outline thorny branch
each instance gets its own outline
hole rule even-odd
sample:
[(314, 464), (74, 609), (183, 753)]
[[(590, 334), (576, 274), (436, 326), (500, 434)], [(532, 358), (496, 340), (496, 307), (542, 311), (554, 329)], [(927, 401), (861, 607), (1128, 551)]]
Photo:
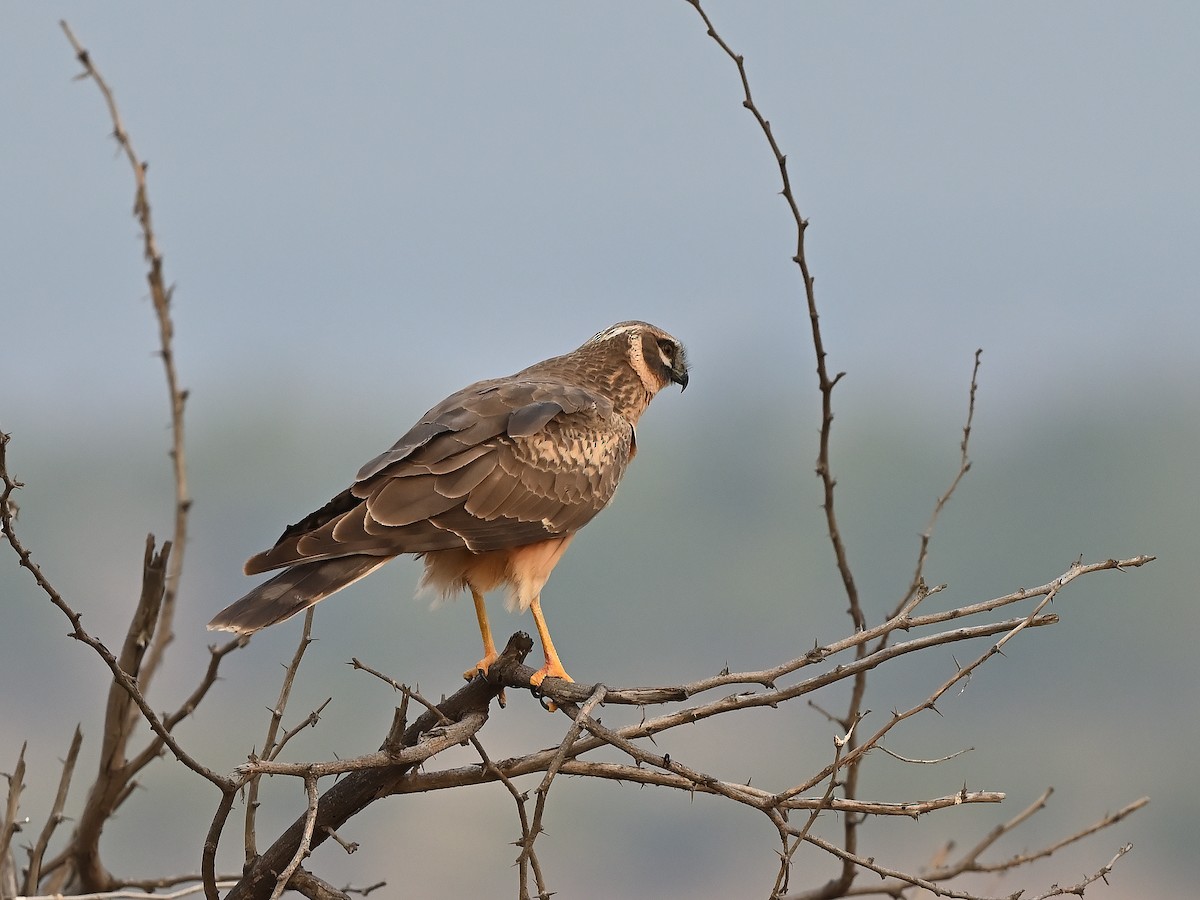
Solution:
[[(492, 665), (486, 678), (476, 678), (451, 697), (419, 716), (397, 740), (392, 733), (383, 742), (379, 764), (353, 770), (320, 796), (311, 830), (308, 810), (248, 867), (243, 878), (224, 900), (243, 900), (269, 897), (277, 882), (278, 873), (294, 858), (309, 832), (307, 849), (314, 850), (344, 823), (377, 800), (395, 793), (395, 789), (417, 765), (450, 746), (470, 740), (486, 722), (491, 702), (499, 696), (502, 678), (511, 678), (511, 670), (522, 662), (532, 648), (532, 640), (523, 632), (511, 637), (500, 656)], [(218, 822), (228, 812), (222, 807), (209, 834), (220, 837)], [(306, 778), (317, 776), (321, 769), (315, 764), (300, 775)]]
[[(291, 661), (286, 669), (278, 700), (271, 710), (271, 716), (263, 746), (262, 759), (269, 761), (276, 759), (291, 735), (286, 735), (280, 742), (276, 741), (294, 680), (305, 652), (312, 640), (311, 635), (314, 609), (310, 607), (306, 612), (299, 643)], [(256, 819), (259, 802), (260, 777), (257, 773), (249, 781), (247, 788), (245, 823), (245, 859), (248, 865), (257, 855), (256, 840)], [(310, 721), (315, 725), (315, 713), (299, 727), (303, 728)]]
[(51, 810), (34, 846), (30, 851), (28, 865), (24, 882), (24, 894), (29, 895), (36, 894), (40, 881), (42, 861), (54, 832), (64, 819), (63, 813), (71, 780), (82, 744), (82, 732), (77, 724), (64, 764), (59, 786)]
[(917, 559), (913, 576), (905, 596), (898, 605), (894, 615), (919, 598), (924, 590), (924, 572), (934, 531), (941, 513), (970, 469), (969, 447), (976, 407), (976, 398), (978, 387), (978, 377), (981, 364), (982, 349), (976, 349), (974, 356), (974, 362), (968, 390), (968, 410), (961, 443), (959, 468), (947, 489), (937, 500), (925, 529), (921, 534)]
[[(765, 138), (779, 170), (782, 194), (795, 225), (796, 247), (793, 259), (801, 274), (810, 322), (812, 343), (815, 354), (822, 411), (816, 472), (822, 483), (824, 494), (823, 506), (830, 541), (849, 604), (848, 612), (856, 630), (862, 631), (867, 624), (835, 512), (834, 499), (836, 480), (833, 475), (830, 454), (830, 446), (833, 418), (833, 390), (845, 372), (830, 377), (826, 363), (826, 352), (820, 324), (814, 284), (805, 252), (805, 238), (808, 222), (801, 213), (793, 191), (786, 158), (777, 141), (770, 124), (754, 100), (743, 56), (735, 52), (718, 32), (699, 0), (688, 0), (702, 19), (708, 35), (736, 65), (743, 93), (743, 106), (752, 114)], [(840, 722), (852, 747), (855, 740), (852, 725), (860, 718), (867, 686), (865, 673), (855, 678), (846, 715)], [(849, 762), (841, 786), (844, 797), (853, 798), (858, 795), (858, 765)], [(844, 820), (844, 846), (852, 854), (857, 846), (858, 817), (848, 815)], [(847, 862), (839, 878), (828, 886), (830, 897), (845, 891), (855, 876), (855, 868)], [(855, 650), (860, 657), (866, 654), (865, 644)]]
[(11, 495), (22, 485), (11, 477), (7, 464), (7, 449), (10, 439), (9, 435), (0, 433), (0, 483), (4, 487), (0, 494), (0, 528), (22, 566), (30, 572), (40, 589), (67, 618), (73, 626), (69, 636), (91, 647), (103, 660), (114, 677), (114, 681), (130, 698), (157, 736), (176, 758), (190, 769), (221, 788), (233, 786), (231, 781), (202, 765), (182, 748), (168, 729), (164, 721), (151, 708), (131, 675), (121, 667), (118, 660), (106, 646), (83, 628), (81, 615), (71, 607), (48, 580), (16, 533)]
[(60, 20), (60, 26), (74, 49), (84, 71), (77, 77), (94, 81), (104, 98), (112, 123), (112, 135), (131, 166), (135, 182), (134, 214), (141, 226), (144, 257), (149, 266), (146, 278), (159, 329), (160, 348), (171, 408), (172, 445), (169, 453), (173, 466), (175, 497), (174, 529), (171, 545), (175, 548), (166, 577), (166, 584), (153, 638), (140, 680), (143, 691), (147, 691), (167, 647), (174, 638), (172, 627), (178, 587), (181, 576), (188, 529), (188, 514), (192, 503), (188, 488), (185, 450), (184, 413), (188, 392), (179, 385), (173, 346), (174, 328), (170, 310), (173, 288), (167, 286), (163, 274), (163, 258), (154, 232), (146, 180), (148, 164), (141, 159), (135, 150), (123, 123), (112, 91), (94, 64), (89, 53), (77, 39), (65, 20)]
[(21, 822), (19, 818), (20, 800), (24, 786), (26, 743), (23, 743), (13, 772), (7, 775), (8, 786), (4, 817), (0, 825), (0, 880), (0, 892), (8, 891), (5, 882), (10, 882), (15, 886), (16, 874), (11, 868), (10, 846), (13, 838), (21, 829)]
[[(170, 315), (170, 291), (164, 283), (162, 261), (153, 228), (145, 178), (146, 167), (133, 149), (110, 89), (64, 21), (61, 26), (84, 69), (80, 76), (96, 82), (108, 108), (115, 138), (132, 167), (136, 184), (134, 214), (141, 226), (144, 255), (149, 265), (147, 279), (159, 327), (160, 349), (171, 402), (172, 446), (176, 500), (174, 541), (168, 541), (156, 552), (153, 536), (147, 538), (143, 570), (143, 589), (118, 655), (82, 628), (81, 617), (52, 586), (15, 533), (15, 507), (11, 494), (22, 485), (9, 474), (6, 455), (9, 435), (0, 435), (0, 476), (4, 482), (0, 503), (0, 523), (9, 546), (40, 588), (73, 624), (70, 636), (92, 647), (112, 672), (100, 753), (100, 766), (66, 850), (48, 861), (44, 857), (63, 811), (82, 737), (76, 731), (53, 808), (31, 852), (23, 886), (27, 894), (38, 890), (43, 875), (53, 875), (48, 883), (55, 891), (70, 886), (111, 891), (137, 883), (110, 875), (100, 861), (99, 842), (103, 826), (136, 788), (135, 776), (166, 749), (187, 766), (224, 790), (232, 790), (233, 782), (207, 769), (185, 751), (172, 736), (173, 728), (197, 706), (216, 679), (220, 659), (238, 645), (236, 641), (211, 653), (210, 664), (201, 682), (175, 713), (158, 716), (144, 698), (172, 635), (171, 625), (187, 530), (188, 495), (184, 449), (183, 412), (187, 392), (179, 388), (173, 353), (173, 328)], [(155, 735), (143, 750), (131, 755), (129, 742), (143, 719)]]

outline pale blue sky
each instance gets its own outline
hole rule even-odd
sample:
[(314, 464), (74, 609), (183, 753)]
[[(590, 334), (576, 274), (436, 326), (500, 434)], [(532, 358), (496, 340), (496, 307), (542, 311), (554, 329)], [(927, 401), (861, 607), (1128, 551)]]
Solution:
[[(250, 393), (274, 387), (334, 399), (365, 379), (428, 379), (431, 393), (574, 345), (609, 322), (633, 316), (658, 322), (690, 343), (700, 378), (728, 385), (743, 374), (808, 387), (810, 367), (783, 203), (761, 137), (740, 105), (735, 73), (685, 3), (240, 5), (215, 14), (195, 5), (6, 4), (0, 20), (0, 117), (5, 122), (0, 180), (5, 332), (22, 336), (0, 362), (9, 429), (49, 402), (78, 415), (96, 403), (64, 388), (81, 372), (116, 402), (142, 406), (152, 329), (143, 305), (128, 174), (106, 138), (107, 120), (93, 86), (70, 81), (77, 68), (55, 20), (67, 16), (113, 85), (140, 153), (151, 162), (150, 186), (169, 277), (178, 285), (179, 357), (198, 414), (227, 401), (231, 383)], [(846, 403), (874, 377), (937, 406), (958, 400), (973, 348), (986, 347), (988, 397), (1006, 410), (1087, 402), (1089, 394), (1136, 382), (1143, 392), (1197, 376), (1193, 342), (1200, 324), (1191, 254), (1200, 219), (1198, 10), (1196, 5), (1087, 3), (982, 5), (720, 4), (711, 9), (729, 41), (746, 56), (758, 99), (790, 157), (836, 369), (850, 369)]]

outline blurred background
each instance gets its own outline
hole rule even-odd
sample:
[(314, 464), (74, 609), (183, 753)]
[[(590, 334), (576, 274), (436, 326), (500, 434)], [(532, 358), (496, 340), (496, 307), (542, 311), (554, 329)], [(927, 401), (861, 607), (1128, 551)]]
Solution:
[[(568, 669), (580, 680), (620, 685), (666, 683), (775, 664), (849, 632), (813, 473), (820, 404), (791, 224), (764, 138), (742, 105), (738, 75), (687, 3), (471, 4), (259, 4), (226, 7), (8, 3), (0, 14), (0, 242), (0, 419), (20, 493), (20, 533), (47, 575), (109, 647), (118, 645), (137, 595), (145, 534), (168, 537), (172, 516), (168, 410), (132, 203), (132, 182), (95, 85), (71, 80), (79, 68), (56, 20), (66, 17), (110, 83), (148, 174), (157, 234), (172, 284), (179, 374), (186, 388), (192, 522), (173, 653), (150, 699), (172, 710), (194, 685), (207, 658), (205, 621), (249, 587), (241, 562), (346, 485), (354, 472), (451, 390), (570, 349), (614, 321), (641, 317), (687, 342), (694, 369), (688, 393), (665, 392), (641, 424), (638, 456), (614, 505), (576, 540), (545, 592), (547, 615)], [(1007, 803), (866, 825), (862, 848), (890, 866), (920, 869), (949, 836), (968, 846), (1054, 785), (1050, 807), (993, 852), (992, 860), (1058, 839), (1146, 793), (1152, 805), (1109, 831), (983, 889), (995, 894), (1075, 882), (1133, 843), (1097, 897), (1175, 898), (1192, 891), (1200, 784), (1192, 773), (1200, 727), (1197, 358), (1199, 7), (1183, 2), (880, 6), (711, 2), (721, 34), (745, 57), (756, 99), (786, 153), (807, 236), (831, 370), (849, 373), (837, 389), (833, 454), (841, 526), (869, 618), (876, 623), (905, 591), (931, 505), (955, 473), (973, 352), (984, 347), (970, 474), (941, 520), (926, 577), (949, 585), (927, 608), (949, 608), (1051, 580), (1075, 560), (1157, 554), (1148, 568), (1081, 579), (1053, 603), (1062, 623), (1021, 636), (940, 708), (894, 731), (886, 746), (910, 758), (973, 751), (939, 766), (910, 766), (876, 753), (865, 768), (863, 796), (904, 801), (970, 788), (1007, 791)], [(767, 896), (776, 873), (775, 836), (766, 818), (713, 799), (560, 779), (538, 847), (552, 889), (574, 898)], [(321, 725), (292, 744), (292, 759), (347, 757), (377, 748), (398, 698), (345, 663), (354, 655), (437, 698), (479, 654), (470, 604), (411, 600), (420, 566), (400, 560), (322, 606), (290, 709), (292, 723), (332, 695)], [(107, 672), (7, 552), (0, 559), (0, 771), (29, 743), (24, 812), (40, 828), (76, 721), (86, 736), (69, 811), (78, 810), (97, 759)], [(501, 786), (379, 803), (342, 834), (364, 848), (352, 858), (327, 843), (310, 865), (335, 884), (388, 881), (395, 896), (505, 896), (515, 893), (516, 813)], [(829, 760), (835, 729), (818, 711), (797, 704), (666, 735), (658, 748), (719, 777), (780, 790)], [(130, 877), (195, 870), (217, 795), (164, 760), (105, 833), (106, 864)], [(223, 679), (178, 735), (206, 764), (227, 772), (259, 745), (300, 621), (265, 631), (223, 665)], [(874, 678), (867, 726), (922, 699), (985, 644), (926, 653)], [(564, 723), (519, 694), (482, 734), (493, 758), (558, 742)], [(265, 837), (303, 810), (302, 786), (276, 779), (260, 822)], [(814, 851), (797, 859), (806, 885), (834, 871)], [(241, 867), (234, 822), (219, 857), (226, 872)], [(531, 625), (491, 601), (499, 635)]]

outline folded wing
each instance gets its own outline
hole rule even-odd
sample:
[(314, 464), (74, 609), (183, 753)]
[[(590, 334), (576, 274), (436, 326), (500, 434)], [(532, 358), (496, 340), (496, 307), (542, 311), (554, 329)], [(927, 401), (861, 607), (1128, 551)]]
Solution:
[(633, 426), (613, 410), (611, 401), (583, 387), (551, 381), (482, 381), (451, 396), (427, 414), (392, 447), (362, 468), (355, 483), (317, 511), (286, 530), (275, 547), (248, 560), (246, 574), (348, 556), (383, 557), (456, 548), (484, 551), (523, 545), (578, 530), (610, 502), (634, 450)]

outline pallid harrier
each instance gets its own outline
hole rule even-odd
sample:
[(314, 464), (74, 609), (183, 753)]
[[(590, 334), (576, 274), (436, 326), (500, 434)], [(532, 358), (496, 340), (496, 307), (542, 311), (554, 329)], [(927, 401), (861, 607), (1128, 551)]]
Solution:
[(447, 595), (466, 588), (472, 593), (485, 654), (469, 675), (486, 671), (497, 656), (484, 603), (484, 594), (504, 584), (509, 589), (508, 608), (532, 609), (546, 660), (531, 682), (538, 686), (546, 676), (571, 680), (560, 662), (541, 611), (540, 592), (575, 533), (607, 505), (636, 450), (635, 425), (655, 394), (673, 381), (685, 389), (689, 378), (684, 348), (674, 336), (645, 322), (627, 321), (602, 331), (572, 352), (540, 362), (508, 377), (477, 382), (446, 398), (427, 413), (392, 448), (361, 467), (353, 484), (318, 510), (286, 529), (274, 547), (250, 558), (244, 568), (247, 575), (285, 569), (218, 614), (207, 628), (248, 634), (288, 618), (369, 574), (396, 556), (410, 552), (425, 560), (421, 583)]

